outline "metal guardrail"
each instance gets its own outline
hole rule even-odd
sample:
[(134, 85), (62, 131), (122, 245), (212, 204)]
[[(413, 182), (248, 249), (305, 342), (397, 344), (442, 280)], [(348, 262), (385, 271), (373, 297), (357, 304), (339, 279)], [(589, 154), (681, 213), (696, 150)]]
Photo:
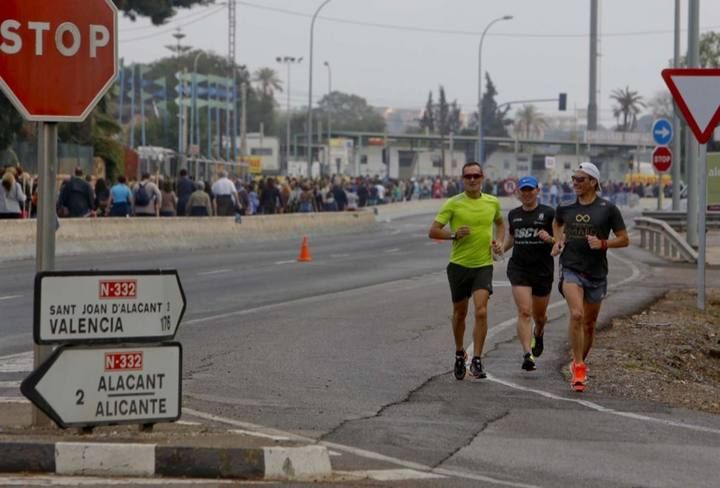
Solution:
[(635, 220), (635, 228), (641, 232), (641, 247), (650, 251), (659, 256), (669, 259), (678, 260), (697, 264), (698, 254), (667, 222), (657, 219), (646, 217), (637, 217)]
[[(659, 220), (666, 222), (675, 230), (684, 231), (687, 227), (687, 212), (679, 211), (649, 211), (647, 210), (642, 213), (643, 217)], [(720, 229), (720, 212), (716, 211), (708, 211), (706, 215), (706, 223), (707, 229)]]

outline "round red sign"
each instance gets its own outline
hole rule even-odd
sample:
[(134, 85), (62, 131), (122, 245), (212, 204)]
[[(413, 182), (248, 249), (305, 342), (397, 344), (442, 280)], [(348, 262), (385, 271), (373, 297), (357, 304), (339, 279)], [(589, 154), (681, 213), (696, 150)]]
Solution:
[(79, 122), (84, 120), (115, 79), (117, 72), (117, 10), (111, 0), (7, 0), (3, 2), (3, 12), (0, 18), (0, 87), (26, 120), (52, 122)]
[(666, 172), (671, 168), (672, 164), (672, 153), (668, 147), (661, 146), (656, 148), (653, 152), (652, 157), (652, 161), (653, 165), (658, 172), (662, 173)]
[(508, 179), (503, 184), (503, 188), (506, 194), (513, 194), (516, 190), (517, 189), (517, 185), (515, 181), (514, 180)]

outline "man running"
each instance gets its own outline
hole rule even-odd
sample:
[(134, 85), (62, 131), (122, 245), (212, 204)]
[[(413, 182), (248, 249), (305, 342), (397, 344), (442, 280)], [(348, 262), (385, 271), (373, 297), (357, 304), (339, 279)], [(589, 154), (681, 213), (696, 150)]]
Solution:
[[(572, 178), (577, 199), (574, 204), (557, 209), (553, 230), (557, 240), (552, 251), (553, 256), (560, 254), (560, 290), (567, 302), (569, 311), (569, 335), (573, 359), (571, 366), (572, 377), (571, 386), (576, 391), (584, 391), (587, 377), (586, 359), (593, 343), (595, 326), (602, 302), (607, 293), (607, 278), (608, 270), (607, 249), (628, 247), (629, 241), (623, 218), (618, 208), (612, 203), (598, 196), (600, 174), (598, 168), (591, 162), (582, 162)], [(615, 238), (610, 239), (611, 230)]]
[[(536, 370), (535, 359), (543, 353), (543, 335), (547, 317), (546, 313), (552, 288), (554, 268), (554, 259), (550, 253), (554, 242), (552, 225), (555, 214), (554, 208), (538, 203), (539, 185), (537, 179), (532, 176), (525, 176), (518, 181), (519, 197), (522, 205), (510, 211), (508, 217), (509, 230), (503, 248), (503, 252), (514, 249), (507, 267), (507, 275), (512, 287), (513, 298), (518, 309), (517, 334), (524, 353), (521, 368), (527, 371)], [(532, 320), (536, 326), (532, 332)]]
[[(505, 225), (502, 218), (499, 201), (496, 197), (481, 192), (484, 175), (482, 167), (476, 162), (468, 162), (463, 166), (462, 171), (465, 191), (447, 200), (438, 213), (429, 231), (429, 238), (438, 240), (443, 239), (453, 241), (451, 257), (447, 270), (453, 305), (452, 325), (455, 342), (455, 358), (454, 375), (459, 381), (465, 377), (466, 371), (464, 345), (465, 322), (470, 298), (472, 296), (474, 304), (475, 325), (473, 334), (474, 354), (470, 367), (470, 374), (476, 378), (485, 378), (486, 374), (483, 369), (481, 358), (487, 333), (487, 303), (492, 292), (493, 252), (500, 255), (505, 234)], [(493, 223), (497, 239), (493, 240)], [(449, 223), (450, 230), (444, 228)]]

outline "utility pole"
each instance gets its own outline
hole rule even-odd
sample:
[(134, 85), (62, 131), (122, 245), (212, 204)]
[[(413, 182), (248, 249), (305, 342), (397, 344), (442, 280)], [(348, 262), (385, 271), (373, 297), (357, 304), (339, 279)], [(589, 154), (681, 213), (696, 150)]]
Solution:
[[(675, 161), (671, 169), (672, 177), (672, 210), (676, 211), (680, 210), (680, 188), (682, 155), (681, 154), (681, 126), (679, 112), (676, 104), (673, 104), (673, 130), (674, 134), (673, 143), (673, 153)], [(674, 39), (674, 47), (673, 68), (679, 68), (680, 58), (680, 42), (681, 20), (681, 0), (675, 0)]]
[[(226, 123), (226, 133), (230, 135), (231, 115), (231, 106), (233, 115), (237, 105), (237, 94), (236, 90), (237, 82), (236, 55), (236, 51), (237, 9), (236, 0), (228, 0), (229, 33), (228, 44), (228, 59), (230, 67), (232, 71), (232, 88), (228, 88)], [(230, 160), (230, 155), (232, 152), (232, 159), (235, 160), (237, 151), (237, 143), (236, 139), (237, 127), (237, 118), (235, 115), (232, 119), (235, 121), (231, 137), (228, 138), (229, 140), (226, 153), (226, 159)]]
[[(698, 201), (699, 189), (698, 177), (699, 171), (698, 157), (699, 143), (695, 138), (688, 130), (687, 159), (688, 190), (687, 195), (687, 243), (693, 247), (697, 247), (699, 243), (698, 228), (698, 215), (699, 211), (705, 212), (705, 209), (699, 209)], [(699, 67), (699, 0), (689, 0), (688, 4), (689, 8), (688, 21), (688, 41), (687, 68), (695, 68)]]
[(597, 104), (597, 69), (598, 47), (598, 0), (591, 0), (590, 31), (590, 58), (589, 81), (589, 102), (587, 114), (587, 130), (597, 130), (598, 109)]
[(241, 100), (242, 104), (241, 113), (241, 140), (240, 153), (241, 157), (245, 157), (247, 154), (247, 99), (247, 85), (244, 81), (241, 85)]

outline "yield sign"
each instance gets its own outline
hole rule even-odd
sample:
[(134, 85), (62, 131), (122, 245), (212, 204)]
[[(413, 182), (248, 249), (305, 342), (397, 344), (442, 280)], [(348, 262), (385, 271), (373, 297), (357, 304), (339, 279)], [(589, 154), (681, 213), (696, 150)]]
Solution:
[(720, 69), (708, 69), (691, 68), (687, 69), (666, 69), (662, 71), (662, 76), (680, 110), (699, 143), (705, 144), (711, 139), (714, 129), (720, 121)]

